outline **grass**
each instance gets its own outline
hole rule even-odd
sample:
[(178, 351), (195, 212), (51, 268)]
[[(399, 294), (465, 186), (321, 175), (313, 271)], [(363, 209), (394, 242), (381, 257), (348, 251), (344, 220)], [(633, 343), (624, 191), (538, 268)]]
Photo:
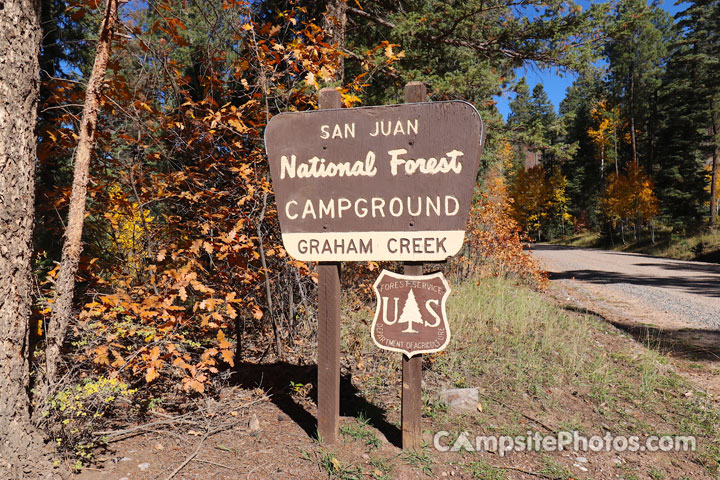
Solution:
[(560, 480), (567, 480), (573, 477), (571, 473), (566, 469), (547, 456), (543, 456), (542, 461), (544, 465), (542, 469), (538, 472), (548, 478)]
[(391, 480), (392, 478), (393, 466), (389, 459), (384, 459), (376, 458), (369, 461), (370, 466), (373, 467), (372, 475), (375, 480)]
[(467, 467), (467, 471), (474, 479), (489, 480), (507, 480), (507, 476), (506, 471), (500, 468), (489, 465), (485, 460), (479, 460), (470, 463)]
[(577, 321), (573, 315), (564, 313), (545, 300), (540, 293), (515, 285), (503, 278), (484, 279), (479, 285), (472, 281), (456, 286), (448, 306), (448, 313), (454, 338), (445, 354), (439, 357), (434, 367), (437, 371), (451, 379), (452, 384), (467, 384), (470, 378), (483, 375), (492, 383), (497, 382), (499, 388), (496, 392), (506, 395), (519, 392), (528, 392), (542, 396), (545, 387), (556, 385), (564, 376), (571, 377), (586, 365), (592, 346), (589, 340), (589, 325)]
[(330, 478), (340, 480), (360, 480), (362, 477), (362, 471), (358, 466), (346, 465), (340, 461), (334, 453), (322, 449), (319, 453), (319, 462), (321, 466), (327, 473)]
[(371, 421), (362, 414), (360, 414), (354, 423), (342, 425), (339, 430), (340, 434), (357, 441), (361, 441), (365, 443), (365, 445), (371, 449), (377, 449), (380, 445), (380, 440), (368, 423)]
[(417, 451), (413, 450), (404, 452), (401, 456), (407, 464), (415, 467), (428, 476), (433, 476), (433, 461), (432, 459), (426, 450)]
[[(487, 278), (453, 285), (448, 310), (452, 339), (446, 351), (424, 357), (425, 430), (453, 432), (466, 430), (474, 434), (524, 435), (528, 430), (579, 431), (586, 435), (598, 435), (609, 428), (616, 435), (698, 435), (698, 452), (682, 453), (704, 467), (706, 472), (720, 479), (720, 412), (713, 401), (678, 374), (660, 350), (639, 344), (597, 317), (565, 310), (546, 298), (543, 294), (504, 278)], [(400, 356), (379, 351), (369, 339), (369, 323), (373, 310), (371, 306), (346, 309), (343, 326), (343, 350), (352, 368), (353, 382), (368, 401), (384, 408), (390, 423), (398, 424), (399, 402)], [(471, 386), (479, 389), (483, 411), (475, 415), (454, 415), (432, 399), (435, 391), (454, 386)], [(466, 471), (475, 478), (506, 479), (505, 471), (494, 457), (482, 457), (483, 453), (464, 452), (462, 462)], [(533, 452), (522, 454), (532, 457), (536, 472), (554, 478), (569, 478), (572, 468), (564, 457)], [(443, 457), (432, 449), (426, 448), (419, 452), (404, 453), (397, 459), (428, 476), (445, 466)], [(342, 427), (341, 434), (369, 452), (373, 451), (373, 427), (362, 417)], [(350, 476), (354, 473), (347, 464), (329, 464), (325, 461), (326, 471)], [(637, 469), (649, 475), (673, 475), (658, 470), (650, 473), (651, 463)], [(377, 477), (391, 476), (386, 469), (377, 469)], [(629, 479), (635, 475), (629, 470), (619, 470)]]

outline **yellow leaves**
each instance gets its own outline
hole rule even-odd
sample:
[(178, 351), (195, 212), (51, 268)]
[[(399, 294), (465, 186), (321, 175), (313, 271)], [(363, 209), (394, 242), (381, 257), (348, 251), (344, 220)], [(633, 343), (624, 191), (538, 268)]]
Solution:
[(241, 134), (245, 133), (250, 129), (244, 125), (242, 121), (241, 121), (237, 118), (229, 118), (228, 120), (228, 124), (237, 132)]
[(147, 111), (151, 113), (154, 111), (146, 102), (140, 101), (136, 101), (135, 103), (135, 107), (144, 109)]
[(158, 377), (158, 373), (155, 367), (151, 367), (147, 369), (145, 377), (146, 382), (149, 383), (151, 382)]
[(202, 245), (203, 245), (203, 249), (209, 254), (212, 254), (213, 250), (213, 246), (210, 242), (204, 241)]
[(341, 93), (341, 98), (343, 103), (346, 107), (351, 108), (357, 103), (362, 103), (362, 101), (357, 95), (350, 93)]
[(182, 379), (183, 389), (187, 392), (192, 390), (200, 393), (204, 393), (205, 389), (203, 381), (206, 379), (206, 375), (201, 375), (201, 379), (189, 377), (186, 377)]
[(224, 332), (222, 330), (218, 330), (217, 338), (221, 356), (223, 357), (223, 360), (231, 366), (234, 366), (234, 355), (230, 348), (232, 344), (226, 340)]
[(151, 350), (149, 355), (147, 354), (143, 355), (149, 365), (146, 371), (145, 378), (146, 382), (149, 383), (151, 382), (159, 376), (158, 370), (162, 364), (159, 360), (160, 351), (159, 346), (155, 345)]
[(318, 75), (323, 81), (328, 82), (332, 81), (334, 77), (334, 69), (330, 69), (328, 65), (323, 65), (317, 73), (317, 77)]
[(201, 239), (196, 239), (192, 244), (190, 249), (189, 249), (191, 253), (197, 254), (202, 246), (203, 242)]
[(398, 44), (393, 44), (385, 42), (386, 43), (384, 53), (386, 57), (390, 60), (395, 60), (400, 59), (405, 57), (404, 51), (402, 51), (398, 52), (397, 54), (393, 52), (393, 47), (400, 47), (400, 45)]
[(231, 343), (227, 341), (224, 333), (222, 330), (218, 330), (217, 336), (218, 344), (218, 345), (220, 349), (226, 349), (230, 348), (231, 344)]
[(541, 231), (545, 222), (558, 218), (562, 221), (567, 220), (567, 197), (565, 192), (567, 180), (556, 167), (548, 177), (541, 164), (529, 169), (521, 169), (518, 173), (512, 186), (512, 194), (513, 202), (510, 208), (513, 217), (524, 230), (529, 234), (541, 235)]
[(309, 86), (316, 88), (314, 89), (319, 89), (320, 87), (317, 81), (316, 82), (315, 74), (312, 72), (308, 72), (305, 77), (305, 83)]
[(620, 221), (630, 220), (639, 217), (646, 221), (651, 219), (659, 213), (659, 204), (654, 192), (654, 185), (650, 178), (638, 164), (631, 162), (619, 176), (613, 173), (608, 176), (605, 190), (602, 201), (603, 211), (610, 219), (614, 227)]
[[(109, 88), (114, 102), (104, 108), (133, 113), (139, 122), (136, 128), (98, 131), (104, 139), (102, 157), (109, 167), (98, 170), (91, 209), (102, 238), (87, 252), (101, 258), (92, 269), (88, 292), (103, 292), (81, 300), (85, 304), (79, 326), (91, 341), (78, 348), (99, 370), (124, 367), (121, 374), (137, 382), (177, 381), (188, 392), (203, 392), (214, 369), (233, 364), (234, 339), (228, 326), (239, 316), (255, 326), (264, 323), (264, 290), (256, 289), (264, 273), (258, 265), (258, 199), (271, 189), (267, 175), (267, 162), (260, 139), (266, 120), (264, 95), (281, 95), (289, 109), (304, 110), (312, 107), (315, 97), (311, 90), (333, 80), (341, 53), (329, 44), (321, 29), (309, 24), (308, 16), (294, 9), (269, 17), (268, 24), (257, 24), (241, 14), (237, 29), (239, 56), (212, 47), (201, 61), (203, 68), (190, 75), (189, 59), (174, 56), (162, 66), (167, 75), (154, 84), (157, 96), (143, 96), (121, 66), (111, 74)], [(272, 278), (296, 268), (302, 280), (312, 274), (307, 264), (288, 259), (275, 230), (264, 238), (269, 274)], [(71, 146), (71, 118), (42, 130), (43, 142), (49, 145), (47, 158), (63, 158)], [(185, 25), (160, 12), (155, 36), (165, 42), (157, 53), (164, 55), (182, 41), (178, 34), (188, 35)], [(360, 105), (365, 87), (358, 76), (342, 95), (345, 106)], [(401, 58), (400, 47), (386, 43), (372, 54), (372, 65), (388, 63), (389, 57)], [(276, 222), (277, 208), (270, 202), (263, 225), (271, 228)], [(132, 26), (133, 38), (140, 38), (155, 25)], [(165, 105), (162, 98), (179, 99), (180, 107)], [(68, 83), (66, 95), (77, 94), (77, 86)], [(198, 81), (191, 87), (199, 96), (187, 95), (190, 81)], [(122, 159), (116, 152), (139, 152)], [(299, 25), (287, 36), (284, 26)], [(223, 0), (222, 7), (234, 5), (235, 0)], [(121, 62), (124, 47), (119, 43), (118, 58)], [(229, 69), (215, 69), (212, 65), (227, 65)], [(261, 70), (268, 75), (262, 82), (259, 76)], [(74, 103), (73, 98), (64, 98), (62, 103)]]
[(232, 367), (234, 367), (234, 354), (229, 350), (221, 350), (221, 352), (222, 356), (226, 363), (227, 363)]

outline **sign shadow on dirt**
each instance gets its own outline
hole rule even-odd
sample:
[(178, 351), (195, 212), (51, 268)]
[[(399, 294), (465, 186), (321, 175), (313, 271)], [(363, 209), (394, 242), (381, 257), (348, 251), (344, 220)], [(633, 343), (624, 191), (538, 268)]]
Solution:
[[(248, 363), (238, 364), (231, 378), (231, 384), (248, 389), (261, 388), (266, 391), (272, 403), (276, 406), (312, 438), (317, 438), (317, 420), (314, 414), (309, 411), (293, 397), (290, 385), (291, 380), (296, 384), (311, 385), (307, 397), (317, 405), (317, 365), (296, 365), (285, 362), (277, 362), (270, 364), (252, 364)], [(340, 416), (355, 418), (362, 415), (369, 420), (369, 424), (383, 434), (391, 445), (401, 448), (401, 430), (386, 419), (386, 410), (367, 401), (352, 383), (352, 375), (344, 374), (340, 378), (341, 386)]]

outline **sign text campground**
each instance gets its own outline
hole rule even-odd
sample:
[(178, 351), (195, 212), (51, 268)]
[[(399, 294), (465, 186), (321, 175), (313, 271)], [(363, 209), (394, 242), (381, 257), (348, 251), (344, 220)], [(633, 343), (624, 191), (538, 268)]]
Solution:
[(266, 130), (266, 143), (284, 245), (290, 255), (300, 260), (319, 261), (394, 260), (415, 261), (442, 260), (458, 252), (462, 244), (483, 142), (483, 126), (479, 115), (473, 106), (466, 102), (453, 101), (346, 109), (323, 110), (280, 114), (271, 120)]

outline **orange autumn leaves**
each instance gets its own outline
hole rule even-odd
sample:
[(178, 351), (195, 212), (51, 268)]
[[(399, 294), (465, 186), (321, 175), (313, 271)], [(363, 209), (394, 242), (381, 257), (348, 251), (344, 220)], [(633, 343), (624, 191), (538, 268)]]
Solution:
[[(73, 328), (73, 359), (96, 370), (152, 385), (160, 383), (192, 392), (205, 392), (211, 377), (235, 365), (235, 343), (227, 338), (239, 331), (247, 331), (244, 351), (261, 353), (272, 339), (264, 282), (268, 282), (274, 295), (286, 294), (279, 285), (314, 282), (306, 264), (290, 261), (281, 245), (272, 195), (262, 140), (264, 126), (274, 111), (312, 109), (317, 91), (300, 80), (310, 73), (323, 77), (334, 71), (340, 53), (324, 40), (321, 29), (312, 23), (301, 24), (299, 9), (281, 12), (267, 21), (254, 21), (250, 2), (227, 2), (211, 16), (224, 15), (221, 25), (232, 30), (233, 46), (213, 44), (213, 35), (197, 36), (197, 31), (215, 26), (202, 24), (208, 16), (188, 13), (181, 2), (166, 0), (154, 3), (145, 23), (140, 12), (133, 12), (114, 48), (103, 97), (88, 202), (86, 255), (94, 257), (81, 268), (81, 309)], [(41, 127), (41, 160), (56, 163), (73, 151), (75, 112), (63, 106), (83, 98), (80, 83), (48, 80), (49, 96), (44, 107), (58, 114)], [(67, 204), (67, 188), (41, 193), (49, 200), (47, 218)], [(344, 86), (346, 103), (357, 103), (368, 74)], [(73, 7), (94, 14), (92, 5)], [(43, 285), (49, 298), (51, 283)]]
[(501, 164), (496, 164), (490, 168), (482, 182), (486, 190), (477, 194), (471, 209), (466, 239), (466, 248), (452, 260), (454, 268), (461, 277), (471, 276), (496, 276), (509, 275), (541, 288), (546, 283), (546, 275), (524, 248), (523, 237), (520, 227), (512, 215), (512, 201), (508, 196)]

